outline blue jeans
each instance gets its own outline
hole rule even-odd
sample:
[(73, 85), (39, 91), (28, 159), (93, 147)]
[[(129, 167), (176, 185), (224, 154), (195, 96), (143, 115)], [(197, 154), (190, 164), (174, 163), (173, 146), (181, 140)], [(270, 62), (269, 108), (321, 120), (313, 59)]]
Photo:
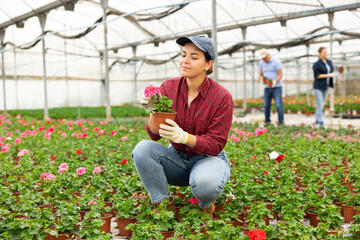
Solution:
[(166, 147), (156, 142), (148, 140), (144, 140), (137, 144), (132, 153), (132, 157), (141, 180), (150, 196), (152, 203), (158, 203), (170, 197), (168, 184), (178, 186), (191, 186), (191, 190), (193, 194), (199, 201), (200, 208), (206, 208), (210, 206), (211, 202), (219, 198), (223, 191), (225, 185), (229, 179), (230, 175), (230, 165), (223, 150), (218, 156), (214, 156), (203, 154), (199, 154), (189, 158), (186, 153), (179, 151), (171, 146)]
[(264, 91), (264, 105), (265, 117), (265, 121), (266, 123), (270, 123), (271, 102), (272, 98), (274, 98), (278, 116), (278, 122), (280, 126), (283, 123), (284, 119), (283, 103), (282, 98), (282, 87), (275, 87), (273, 88), (265, 88)]
[(324, 103), (326, 102), (326, 99), (328, 95), (328, 88), (325, 89), (327, 90), (324, 90), (314, 89), (314, 94), (317, 106), (316, 107), (315, 115), (316, 119), (316, 124), (324, 125), (323, 116)]

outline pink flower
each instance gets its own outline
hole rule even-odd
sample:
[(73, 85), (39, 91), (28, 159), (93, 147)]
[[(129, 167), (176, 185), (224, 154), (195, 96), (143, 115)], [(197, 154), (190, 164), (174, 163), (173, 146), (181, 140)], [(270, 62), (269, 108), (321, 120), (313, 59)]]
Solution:
[(66, 138), (67, 134), (66, 133), (62, 133), (61, 137), (62, 136), (64, 138)]
[(258, 127), (255, 131), (255, 136), (261, 135), (265, 133), (259, 128)]
[(260, 229), (252, 229), (248, 234), (249, 240), (265, 240), (266, 238), (266, 232)]
[(24, 133), (23, 133), (19, 136), (22, 138), (26, 138), (28, 136)]
[(50, 163), (50, 165), (55, 164), (55, 161), (53, 160), (51, 161), (50, 161), (49, 165)]
[(5, 146), (1, 148), (1, 152), (8, 152), (9, 151), (9, 147)]
[(51, 174), (49, 172), (45, 172), (41, 174), (40, 179), (43, 180), (48, 176)]
[(77, 136), (77, 138), (83, 138), (83, 134), (81, 133), (80, 132)]
[(9, 136), (13, 136), (13, 133), (12, 132), (8, 132), (7, 134), (8, 138)]
[(23, 150), (24, 154), (28, 154), (29, 152), (29, 150), (25, 149)]
[(247, 141), (249, 139), (247, 137), (243, 137), (243, 141)]
[(75, 154), (82, 154), (82, 149), (81, 151), (80, 149), (76, 151)]
[(0, 146), (4, 146), (4, 142), (0, 142)]
[(20, 151), (18, 154), (19, 158), (20, 157), (24, 156), (24, 152)]
[(128, 140), (127, 137), (122, 137), (122, 141), (124, 141)]
[(131, 134), (134, 130), (135, 129), (130, 129), (129, 131)]
[(16, 138), (14, 142), (14, 144), (21, 144), (21, 138)]
[(55, 179), (55, 175), (51, 174), (49, 174), (46, 178), (46, 180), (51, 180)]
[(101, 169), (99, 167), (95, 167), (93, 171), (93, 174), (96, 174), (101, 172)]
[(198, 199), (196, 198), (189, 198), (189, 200), (191, 203), (191, 205), (198, 204)]
[(68, 164), (64, 163), (63, 163), (59, 165), (59, 169), (58, 172), (59, 174), (63, 172), (64, 171), (68, 172)]
[(50, 140), (51, 139), (51, 135), (50, 134), (46, 134), (45, 137), (46, 138)]
[(5, 136), (1, 136), (0, 139), (0, 141), (6, 141), (6, 137)]
[(85, 138), (89, 136), (87, 135), (89, 134), (85, 133), (83, 134), (83, 138)]
[(160, 89), (157, 87), (150, 84), (149, 86), (145, 88), (144, 93), (145, 97), (149, 97), (150, 95), (152, 96), (156, 94), (161, 94)]
[(100, 130), (98, 134), (101, 135), (103, 135), (105, 132), (105, 130)]
[(93, 132), (98, 132), (99, 130), (98, 126), (97, 128), (96, 126), (93, 130)]
[(267, 175), (269, 171), (269, 170), (265, 171), (264, 170), (264, 175)]
[(257, 155), (255, 155), (257, 154), (253, 155), (253, 159), (256, 160), (257, 159)]
[(72, 133), (71, 136), (71, 137), (75, 137), (76, 135), (76, 133)]
[(76, 170), (76, 174), (77, 172), (78, 176), (80, 176), (86, 173), (86, 169), (83, 167), (78, 168)]
[(92, 200), (90, 200), (88, 204), (88, 206), (95, 204), (97, 203)]
[(115, 136), (116, 135), (116, 131), (112, 131), (111, 134), (111, 136)]

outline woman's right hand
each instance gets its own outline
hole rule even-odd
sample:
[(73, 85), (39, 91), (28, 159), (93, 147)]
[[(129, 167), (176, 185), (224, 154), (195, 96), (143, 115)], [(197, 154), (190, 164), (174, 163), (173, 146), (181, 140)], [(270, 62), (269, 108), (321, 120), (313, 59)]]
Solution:
[(161, 96), (160, 94), (155, 94), (155, 95), (147, 97), (146, 97), (143, 95), (140, 101), (140, 104), (143, 108), (148, 109), (149, 107), (153, 107), (154, 101), (155, 100), (159, 100)]

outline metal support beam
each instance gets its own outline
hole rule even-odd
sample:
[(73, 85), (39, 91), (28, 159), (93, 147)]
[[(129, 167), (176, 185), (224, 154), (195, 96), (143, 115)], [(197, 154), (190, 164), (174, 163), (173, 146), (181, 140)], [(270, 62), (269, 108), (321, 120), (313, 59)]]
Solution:
[[(137, 62), (135, 60), (134, 62), (134, 102), (136, 105), (137, 101), (137, 71), (136, 66)], [(137, 50), (136, 46), (133, 46), (132, 49), (133, 53), (133, 57), (136, 58), (136, 50)]]
[[(301, 74), (301, 66), (299, 60), (296, 63), (296, 70), (297, 70), (296, 74), (297, 78), (296, 76), (297, 80), (297, 97), (301, 96), (300, 95), (300, 90)], [(308, 88), (307, 91), (308, 93)]]
[[(216, 0), (212, 0), (212, 29), (211, 33), (212, 37), (215, 47), (216, 51), (216, 56), (217, 54), (217, 34), (217, 25), (216, 8)], [(214, 73), (214, 80), (217, 81), (218, 81), (218, 60), (215, 60), (213, 66), (213, 71), (214, 69), (213, 75)]]
[[(247, 104), (246, 99), (247, 99), (246, 78), (246, 46), (244, 46), (243, 49), (243, 106), (244, 112), (247, 108)], [(243, 39), (245, 42), (246, 38), (246, 28), (241, 28), (242, 32)]]
[(104, 53), (100, 52), (100, 78), (101, 86), (100, 99), (100, 103), (103, 107), (105, 104), (105, 84), (104, 75), (103, 70), (104, 72), (103, 59), (103, 54)]
[(310, 71), (309, 67), (310, 69), (309, 63), (310, 65), (309, 54), (309, 48), (308, 46), (306, 50), (307, 52), (307, 62), (306, 67), (307, 73), (306, 90), (306, 94), (307, 104), (311, 103), (310, 102)]
[(16, 105), (16, 109), (19, 109), (18, 96), (18, 79), (17, 70), (16, 53), (16, 48), (13, 48), (14, 58), (14, 75), (15, 87), (15, 91)]
[(106, 24), (107, 14), (108, 0), (101, 0), (101, 5), (103, 9), (103, 16), (102, 20), (104, 25), (104, 51), (105, 71), (105, 94), (106, 114), (106, 121), (109, 122), (111, 121), (111, 109), (109, 91), (109, 75), (108, 56), (108, 51), (107, 32), (107, 22)]
[[(290, 13), (285, 15), (278, 16), (274, 16), (257, 20), (250, 20), (249, 22), (241, 23), (236, 22), (223, 26), (217, 28), (217, 32), (221, 32), (236, 29), (245, 27), (245, 28), (253, 26), (261, 25), (275, 22), (286, 21), (323, 14), (329, 13), (329, 11), (334, 12), (350, 10), (355, 10), (360, 8), (360, 3), (353, 3), (355, 4), (350, 4), (333, 7), (325, 8), (321, 8), (310, 11), (305, 11), (307, 12), (302, 11)], [(159, 42), (163, 42), (173, 40), (178, 38), (178, 34), (173, 34), (170, 36), (166, 36), (154, 38), (150, 38), (143, 40), (135, 42), (123, 44), (114, 47), (109, 49), (110, 50), (119, 49), (128, 47), (132, 46), (145, 45), (150, 43)], [(185, 33), (188, 36), (205, 34), (210, 35), (212, 31), (213, 27)]]
[(43, 38), (42, 41), (42, 50), (43, 68), (43, 74), (44, 92), (44, 102), (45, 100), (44, 107), (44, 120), (49, 120), (48, 106), (47, 89), (47, 82), (46, 65), (46, 61), (45, 38), (45, 31), (44, 31), (46, 20), (46, 13), (41, 13), (43, 14), (38, 15), (38, 17), (42, 31)]
[(65, 68), (65, 76), (66, 92), (66, 97), (65, 106), (69, 106), (70, 105), (69, 90), (69, 86), (68, 71), (67, 54), (67, 42), (65, 38), (64, 39), (64, 52)]
[(255, 95), (256, 90), (255, 92), (255, 80), (256, 82), (255, 78), (256, 80), (255, 75), (255, 51), (252, 51), (253, 55), (252, 70), (252, 78), (251, 76), (252, 82), (252, 98), (253, 98), (257, 97)]
[[(334, 77), (333, 80), (333, 88), (329, 88), (330, 94), (330, 114), (333, 114), (335, 112), (334, 107), (334, 91), (336, 79), (336, 77)], [(330, 29), (330, 31), (333, 31), (334, 27), (333, 28), (334, 12), (332, 12), (328, 14), (329, 23)], [(333, 55), (333, 35), (331, 32), (330, 37), (330, 59), (332, 59)]]
[[(4, 51), (2, 51), (1, 54), (2, 58), (2, 62), (1, 67), (2, 71), (3, 89), (3, 94), (4, 108), (4, 112), (5, 116), (7, 114), (6, 99), (5, 76), (5, 70)], [(0, 30), (0, 34), (1, 50), (4, 50), (5, 46), (4, 46), (5, 28), (1, 29)]]

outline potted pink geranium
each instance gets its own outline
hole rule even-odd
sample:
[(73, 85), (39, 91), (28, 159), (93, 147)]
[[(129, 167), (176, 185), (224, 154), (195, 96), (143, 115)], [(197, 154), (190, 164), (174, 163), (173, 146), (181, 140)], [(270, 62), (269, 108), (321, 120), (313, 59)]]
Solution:
[(146, 111), (151, 114), (150, 115), (151, 121), (150, 120), (151, 126), (150, 124), (149, 128), (155, 131), (159, 131), (159, 125), (162, 124), (166, 124), (164, 119), (169, 119), (174, 120), (176, 115), (176, 112), (171, 108), (173, 104), (173, 102), (169, 97), (165, 96), (161, 96), (161, 93), (159, 88), (155, 86), (151, 85), (149, 85), (149, 86), (145, 88), (144, 93), (145, 97), (150, 97), (152, 98), (154, 102), (152, 106), (149, 106)]

